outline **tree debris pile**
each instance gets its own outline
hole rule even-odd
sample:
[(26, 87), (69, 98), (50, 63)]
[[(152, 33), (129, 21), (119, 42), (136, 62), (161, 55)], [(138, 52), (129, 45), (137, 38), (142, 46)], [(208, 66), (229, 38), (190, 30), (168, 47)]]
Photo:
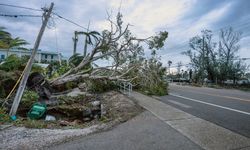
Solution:
[[(28, 97), (28, 101), (23, 101), (18, 109), (19, 112), (24, 118), (31, 107), (33, 108), (32, 103), (37, 101), (47, 103), (47, 115), (53, 115), (56, 119), (56, 125), (68, 126), (74, 122), (77, 124), (84, 124), (93, 120), (115, 120), (119, 118), (118, 120), (125, 121), (138, 111), (137, 106), (128, 101), (119, 102), (121, 96), (117, 93), (109, 94), (105, 96), (104, 92), (114, 90), (118, 88), (119, 83), (131, 83), (134, 89), (140, 90), (148, 94), (162, 95), (167, 94), (167, 84), (165, 80), (165, 75), (166, 69), (160, 61), (160, 56), (157, 55), (157, 51), (164, 47), (164, 43), (168, 36), (168, 31), (160, 31), (157, 35), (144, 38), (138, 38), (129, 30), (130, 24), (124, 25), (122, 19), (122, 15), (119, 11), (114, 22), (109, 14), (107, 21), (110, 23), (110, 29), (106, 29), (102, 31), (80, 32), (85, 35), (88, 42), (85, 43), (83, 55), (75, 54), (69, 59), (69, 63), (65, 62), (57, 64), (50, 64), (46, 71), (37, 73), (33, 70), (28, 80), (26, 90), (33, 90), (40, 96), (37, 98), (34, 93), (27, 92), (27, 96), (24, 95), (23, 98)], [(12, 63), (7, 63), (10, 58), (9, 56), (0, 68), (4, 66), (11, 69), (8, 70), (13, 72), (13, 66), (19, 66)], [(108, 101), (102, 100), (108, 97), (113, 100)], [(3, 98), (7, 96), (6, 91)], [(53, 120), (53, 117), (46, 117)], [(105, 115), (102, 113), (106, 111)], [(122, 99), (125, 100), (124, 96)]]
[(19, 110), (18, 114), (20, 115), (18, 120), (15, 123), (15, 125), (20, 126), (24, 126), (30, 128), (80, 128), (96, 124), (105, 123), (118, 123), (126, 121), (131, 118), (140, 113), (143, 109), (134, 102), (122, 94), (115, 91), (111, 91), (106, 93), (93, 95), (64, 96), (59, 96), (56, 104), (48, 105), (46, 115), (55, 117), (56, 120), (46, 121), (45, 116), (39, 120), (32, 120), (28, 119), (26, 115), (28, 110), (24, 108)]

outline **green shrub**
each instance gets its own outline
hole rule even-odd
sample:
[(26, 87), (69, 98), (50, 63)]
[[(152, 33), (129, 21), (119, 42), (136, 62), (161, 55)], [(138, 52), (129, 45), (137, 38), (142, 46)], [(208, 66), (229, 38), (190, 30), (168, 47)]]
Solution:
[(14, 123), (15, 126), (23, 126), (27, 128), (39, 128), (37, 129), (45, 128), (47, 127), (47, 123), (45, 121), (41, 120), (36, 120), (26, 119), (28, 120), (17, 119)]
[(91, 92), (100, 93), (106, 92), (107, 91), (116, 89), (117, 87), (114, 82), (107, 80), (91, 80), (87, 83), (89, 86), (89, 88)]
[(3, 124), (7, 122), (10, 122), (10, 118), (8, 114), (6, 113), (6, 109), (1, 107), (0, 108), (0, 124)]
[(76, 82), (67, 82), (65, 86), (66, 90), (69, 90), (74, 88), (78, 86)]
[(163, 82), (156, 85), (153, 85), (145, 87), (142, 88), (142, 92), (148, 95), (154, 95), (161, 96), (166, 95), (168, 94), (168, 90), (167, 87), (168, 89), (168, 84)]
[(21, 101), (21, 105), (24, 107), (30, 107), (38, 100), (39, 96), (36, 92), (29, 90), (25, 90)]
[(20, 68), (24, 68), (24, 65), (23, 65), (21, 60), (18, 56), (14, 55), (9, 55), (11, 56), (7, 57), (2, 65), (0, 65), (0, 70), (9, 71), (19, 70)]

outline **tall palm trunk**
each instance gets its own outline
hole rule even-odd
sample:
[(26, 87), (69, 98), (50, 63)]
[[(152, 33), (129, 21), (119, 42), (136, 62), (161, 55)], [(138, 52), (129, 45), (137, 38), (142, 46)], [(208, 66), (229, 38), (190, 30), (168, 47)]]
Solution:
[(83, 57), (86, 57), (87, 51), (87, 43), (88, 45), (87, 40), (87, 34), (85, 38), (84, 50)]

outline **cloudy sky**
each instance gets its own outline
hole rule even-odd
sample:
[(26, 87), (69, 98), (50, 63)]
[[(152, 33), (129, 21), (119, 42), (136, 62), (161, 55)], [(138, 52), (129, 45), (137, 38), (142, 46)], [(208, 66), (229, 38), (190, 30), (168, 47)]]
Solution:
[[(240, 57), (250, 57), (250, 7), (250, 0), (175, 0), (101, 0), (53, 0), (55, 4), (54, 12), (72, 20), (85, 27), (87, 27), (90, 20), (90, 29), (100, 31), (109, 27), (106, 22), (107, 12), (112, 12), (114, 18), (120, 6), (123, 14), (124, 23), (132, 24), (131, 29), (134, 34), (141, 38), (153, 35), (157, 32), (165, 30), (169, 32), (169, 37), (166, 42), (166, 46), (158, 53), (162, 56), (162, 60), (165, 65), (169, 59), (175, 64), (181, 60), (184, 64), (189, 62), (188, 58), (179, 53), (188, 49), (188, 40), (192, 37), (200, 33), (201, 30), (208, 29), (214, 31), (215, 40), (218, 36), (219, 29), (231, 26), (237, 31), (242, 31), (241, 48), (239, 52)], [(73, 44), (72, 39), (74, 30), (83, 31), (83, 29), (55, 17), (54, 21), (55, 23), (54, 27), (47, 28), (44, 34), (40, 48), (44, 50), (55, 51), (57, 49), (65, 56), (69, 56), (72, 54)], [(38, 32), (41, 25), (41, 18), (14, 18), (0, 17), (0, 26), (6, 27), (9, 32), (28, 41), (32, 47)], [(40, 8), (45, 6), (49, 6), (52, 0), (28, 0), (23, 1), (9, 0), (0, 1), (0, 3), (17, 5), (35, 8)], [(41, 12), (20, 9), (8, 7), (0, 6), (0, 14), (25, 14), (40, 15)], [(83, 48), (83, 37), (79, 37), (78, 52), (81, 53)], [(58, 42), (56, 45), (56, 38)]]

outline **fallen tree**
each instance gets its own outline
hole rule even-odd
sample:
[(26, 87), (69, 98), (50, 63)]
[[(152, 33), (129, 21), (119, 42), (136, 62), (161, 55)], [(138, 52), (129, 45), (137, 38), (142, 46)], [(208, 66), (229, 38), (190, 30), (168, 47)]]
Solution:
[[(110, 24), (110, 30), (105, 30), (100, 33), (91, 31), (92, 35), (88, 35), (92, 45), (92, 49), (88, 53), (83, 56), (76, 54), (70, 58), (71, 62), (71, 67), (65, 73), (58, 77), (50, 81), (50, 84), (56, 89), (61, 86), (65, 86), (65, 84), (70, 82), (79, 83), (85, 82), (88, 80), (98, 80), (121, 81), (125, 81), (134, 83), (135, 85), (138, 84), (138, 78), (142, 78), (141, 74), (142, 75), (145, 70), (145, 65), (144, 65), (147, 61), (144, 55), (144, 47), (141, 45), (148, 46), (155, 56), (157, 50), (163, 47), (165, 41), (168, 36), (168, 31), (160, 32), (158, 36), (153, 36), (141, 39), (136, 37), (130, 32), (129, 27), (130, 25), (123, 26), (122, 15), (121, 13), (118, 13), (116, 17), (116, 22), (112, 21), (111, 17), (109, 15), (108, 20)], [(94, 63), (101, 60), (107, 60), (112, 61), (112, 65), (103, 65), (99, 66)], [(157, 76), (148, 76), (145, 78), (154, 78)], [(147, 79), (152, 82), (157, 80), (153, 79)], [(154, 59), (156, 63), (160, 60)], [(147, 72), (151, 72), (148, 69)]]

